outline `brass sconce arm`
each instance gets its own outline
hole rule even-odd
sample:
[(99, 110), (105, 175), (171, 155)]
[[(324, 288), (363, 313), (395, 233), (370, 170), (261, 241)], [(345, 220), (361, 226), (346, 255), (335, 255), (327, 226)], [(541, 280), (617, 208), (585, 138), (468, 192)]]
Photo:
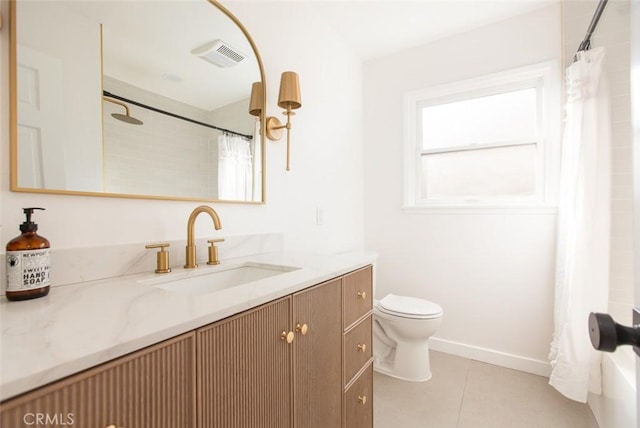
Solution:
[(266, 127), (266, 135), (269, 139), (274, 141), (282, 139), (282, 130), (286, 128), (287, 134), (287, 146), (286, 169), (288, 172), (290, 169), (290, 151), (291, 131), (290, 133), (292, 127), (291, 122), (291, 116), (295, 115), (295, 112), (291, 111), (291, 107), (287, 105), (287, 110), (282, 114), (287, 116), (286, 124), (282, 124), (278, 118), (272, 116), (267, 118)]

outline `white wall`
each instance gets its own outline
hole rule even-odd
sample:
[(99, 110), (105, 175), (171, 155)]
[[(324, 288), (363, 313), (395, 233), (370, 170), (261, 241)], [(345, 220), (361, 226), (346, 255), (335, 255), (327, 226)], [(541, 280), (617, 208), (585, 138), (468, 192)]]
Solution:
[[(269, 114), (282, 117), (276, 102), (280, 72), (291, 69), (300, 73), (303, 106), (293, 119), (292, 142), (292, 171), (285, 172), (285, 143), (267, 142), (267, 205), (212, 204), (221, 216), (223, 229), (215, 234), (219, 236), (271, 232), (285, 232), (285, 248), (318, 252), (331, 252), (361, 247), (363, 239), (362, 179), (361, 90), (361, 66), (359, 60), (334, 38), (331, 28), (316, 21), (304, 3), (256, 3), (248, 2), (228, 3), (223, 1), (247, 27), (260, 50), (266, 70)], [(36, 217), (40, 230), (52, 243), (52, 248), (70, 248), (185, 239), (187, 216), (198, 203), (15, 193), (9, 191), (8, 25), (5, 18), (5, 25), (0, 34), (0, 92), (2, 96), (0, 107), (0, 174), (2, 213), (2, 243), (19, 234), (18, 225), (23, 221), (22, 206), (42, 206), (48, 209)], [(211, 223), (205, 219), (196, 222), (197, 237), (212, 235)], [(316, 226), (316, 206), (324, 210), (324, 226)], [(8, 2), (1, 2), (3, 16), (8, 18)]]
[(390, 292), (415, 296), (437, 302), (445, 309), (442, 324), (431, 343), (434, 348), (536, 373), (547, 374), (549, 370), (547, 359), (552, 334), (553, 312), (553, 287), (556, 215), (545, 213), (508, 214), (504, 213), (436, 214), (403, 214), (403, 95), (408, 92), (447, 82), (451, 82), (549, 60), (561, 60), (560, 5), (555, 5), (535, 12), (365, 63), (363, 80), (364, 106), (365, 246), (379, 251), (377, 296), (381, 297)]
[[(362, 70), (360, 61), (338, 38), (327, 23), (317, 19), (313, 3), (293, 1), (259, 2), (232, 1), (224, 4), (237, 15), (249, 30), (260, 48), (268, 79), (267, 109), (269, 115), (283, 119), (282, 110), (277, 107), (278, 86), (281, 72), (291, 70), (299, 73), (302, 98), (302, 107), (292, 119), (292, 149), (291, 171), (285, 173), (286, 137), (278, 142), (267, 141), (268, 176), (267, 181), (269, 203), (284, 204), (281, 220), (285, 225), (285, 246), (313, 251), (339, 251), (362, 246), (363, 238), (362, 175)], [(324, 226), (316, 225), (316, 208), (323, 211)]]

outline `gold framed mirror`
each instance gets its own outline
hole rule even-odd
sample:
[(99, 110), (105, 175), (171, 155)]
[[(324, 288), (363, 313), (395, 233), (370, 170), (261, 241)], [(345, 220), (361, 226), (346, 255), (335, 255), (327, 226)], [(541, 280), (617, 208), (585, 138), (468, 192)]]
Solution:
[[(10, 64), (11, 190), (16, 192), (218, 202), (265, 203), (264, 110), (249, 106), (253, 82), (265, 82), (263, 63), (254, 42), (239, 20), (215, 0), (195, 0), (116, 2), (107, 1), (65, 2), (10, 0)], [(262, 101), (266, 99), (265, 87), (258, 84)]]

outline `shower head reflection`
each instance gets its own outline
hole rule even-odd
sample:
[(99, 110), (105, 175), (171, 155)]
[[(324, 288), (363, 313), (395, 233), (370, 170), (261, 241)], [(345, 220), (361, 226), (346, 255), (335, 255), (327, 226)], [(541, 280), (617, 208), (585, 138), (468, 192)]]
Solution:
[(125, 114), (115, 113), (111, 114), (111, 116), (118, 120), (122, 121), (129, 124), (136, 125), (142, 125), (143, 123), (142, 121), (130, 115), (130, 112), (128, 107), (125, 103), (103, 96), (103, 100), (108, 102), (122, 106), (125, 110)]

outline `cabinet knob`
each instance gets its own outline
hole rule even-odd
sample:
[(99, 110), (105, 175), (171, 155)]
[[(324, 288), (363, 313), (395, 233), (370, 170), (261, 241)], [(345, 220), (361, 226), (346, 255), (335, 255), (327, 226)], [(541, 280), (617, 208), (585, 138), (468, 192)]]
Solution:
[(364, 352), (362, 353), (366, 352), (367, 347), (366, 344), (359, 344), (358, 343), (357, 348), (359, 352)]
[(364, 405), (367, 401), (367, 397), (365, 396), (358, 396), (358, 402)]
[(306, 324), (296, 324), (296, 332), (298, 332), (302, 334), (302, 335), (306, 335), (308, 332), (308, 325)]
[(290, 331), (290, 332), (283, 331), (281, 334), (281, 340), (285, 341), (289, 344), (291, 344), (293, 342), (295, 335), (294, 333)]
[(366, 300), (366, 292), (364, 291), (358, 291), (357, 294), (358, 297), (364, 300), (365, 298)]

